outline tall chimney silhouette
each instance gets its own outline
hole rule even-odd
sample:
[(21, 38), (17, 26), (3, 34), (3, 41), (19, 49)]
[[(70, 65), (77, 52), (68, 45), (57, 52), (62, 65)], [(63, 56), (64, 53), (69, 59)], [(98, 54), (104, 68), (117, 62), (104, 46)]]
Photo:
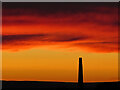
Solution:
[(78, 78), (78, 85), (81, 87), (83, 87), (83, 73), (82, 62), (82, 58), (79, 58), (79, 65)]

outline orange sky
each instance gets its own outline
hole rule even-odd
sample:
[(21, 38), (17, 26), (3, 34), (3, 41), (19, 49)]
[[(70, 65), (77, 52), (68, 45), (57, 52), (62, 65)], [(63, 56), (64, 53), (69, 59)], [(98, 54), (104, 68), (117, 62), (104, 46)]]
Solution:
[(79, 56), (83, 57), (84, 69), (84, 82), (91, 82), (112, 81), (116, 81), (118, 78), (118, 44), (117, 46), (118, 40), (118, 25), (117, 27), (118, 20), (116, 3), (100, 3), (102, 4), (94, 3), (37, 3), (3, 3), (3, 14), (2, 37), (2, 58), (3, 62), (2, 64), (3, 76), (3, 80), (29, 80), (52, 81), (62, 81), (66, 82), (68, 81), (73, 82), (77, 82), (78, 60)]

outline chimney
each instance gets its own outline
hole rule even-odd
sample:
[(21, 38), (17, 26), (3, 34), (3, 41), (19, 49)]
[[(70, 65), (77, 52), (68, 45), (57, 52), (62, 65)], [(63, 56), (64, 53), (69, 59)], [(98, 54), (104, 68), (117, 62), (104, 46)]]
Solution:
[(82, 58), (79, 58), (79, 65), (78, 78), (78, 86), (83, 87), (83, 73), (82, 62)]

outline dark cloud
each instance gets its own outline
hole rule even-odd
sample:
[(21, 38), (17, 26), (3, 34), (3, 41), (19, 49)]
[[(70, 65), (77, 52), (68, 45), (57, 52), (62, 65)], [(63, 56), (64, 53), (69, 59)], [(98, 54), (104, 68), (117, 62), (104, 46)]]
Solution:
[[(74, 24), (76, 25), (81, 24), (85, 24), (83, 23), (89, 24), (93, 23), (99, 25), (110, 25), (114, 26), (118, 25), (118, 21), (116, 17), (116, 20), (111, 19), (107, 19), (109, 18), (105, 15), (103, 15), (107, 18), (104, 20), (102, 16), (102, 15), (98, 18), (93, 15), (86, 15), (88, 16), (84, 15), (84, 16), (82, 15), (77, 14), (79, 15), (75, 16), (68, 17), (70, 16), (67, 17), (67, 16), (63, 18), (58, 18), (52, 17), (48, 18), (50, 17), (29, 17), (28, 15), (28, 18), (20, 17), (21, 18), (17, 17), (19, 18), (15, 17), (16, 18), (7, 17), (7, 20), (4, 16), (3, 18), (3, 22), (2, 20), (3, 25), (35, 25), (40, 24), (38, 25), (45, 24), (58, 24), (62, 25), (67, 24), (71, 25), (71, 24), (75, 25)], [(83, 17), (81, 19), (81, 16)], [(112, 17), (115, 19), (114, 17), (116, 16)], [(45, 19), (46, 18), (48, 19)]]
[(10, 20), (4, 20), (2, 21), (3, 25), (14, 25), (12, 24), (17, 25), (22, 25), (20, 24), (25, 25), (38, 24), (39, 23), (40, 25), (40, 23), (35, 21), (36, 20), (24, 20), (26, 19), (22, 20), (20, 19), (16, 20), (12, 20), (8, 19)]
[(92, 23), (100, 25), (111, 25), (113, 26), (118, 25), (118, 20), (114, 18), (118, 17), (116, 15), (117, 11), (118, 13), (117, 8), (117, 3), (26, 3), (22, 2), (24, 3), (3, 3), (3, 7), (2, 11), (3, 17), (2, 21), (3, 25), (22, 25), (39, 24), (70, 24), (68, 25), (73, 24), (77, 25), (85, 23)]
[[(118, 21), (114, 19), (117, 17), (116, 14), (118, 12), (117, 7), (117, 3), (3, 3), (3, 8), (2, 12), (3, 16), (3, 25), (13, 25), (20, 24), (18, 25), (31, 24), (73, 24), (90, 23), (94, 23), (100, 25), (117, 25)], [(45, 18), (47, 19), (44, 19)]]
[(84, 40), (88, 38), (88, 36), (83, 36), (85, 35), (77, 36), (71, 35), (67, 34), (69, 35), (65, 34), (35, 34), (31, 35), (30, 34), (26, 35), (3, 35), (2, 38), (3, 46), (4, 44), (17, 43), (15, 42), (20, 43), (23, 41), (29, 42), (33, 41), (40, 42), (46, 42), (44, 41), (51, 42), (67, 42), (79, 40)]
[(32, 39), (32, 41), (34, 37), (34, 39), (38, 37), (41, 38), (45, 37), (47, 35), (42, 34), (38, 34), (36, 35), (4, 35), (2, 36), (2, 40), (3, 44), (8, 43), (16, 42), (19, 41), (19, 42), (22, 41), (26, 41)]
[(101, 45), (108, 44), (117, 44), (119, 42), (111, 42), (105, 41), (107, 42), (103, 41), (105, 42), (91, 42), (81, 43), (77, 43), (74, 45), (82, 45), (86, 44), (88, 45), (99, 44), (103, 44)]
[(28, 16), (51, 16), (51, 15), (55, 17), (62, 17), (70, 15), (78, 14), (79, 13), (83, 14), (92, 13), (92, 14), (96, 13), (101, 14), (99, 13), (104, 14), (114, 14), (115, 9), (117, 12), (117, 3), (2, 3), (3, 7), (2, 12), (3, 16), (19, 16), (23, 15)]
[[(15, 16), (17, 15), (26, 14), (28, 15), (33, 14), (46, 15), (58, 13), (63, 13), (68, 14), (77, 13), (81, 12), (82, 13), (87, 13), (85, 12), (89, 13), (90, 12), (95, 13), (93, 12), (97, 13), (95, 12), (101, 13), (110, 13), (112, 12), (108, 9), (110, 8), (112, 11), (114, 6), (115, 8), (117, 5), (117, 3), (104, 3), (106, 2), (102, 3), (77, 3), (79, 2), (73, 3), (67, 3), (63, 2), (59, 3), (51, 2), (52, 3), (46, 2), (48, 3), (44, 2), (46, 3), (41, 2), (37, 3), (39, 2), (35, 3), (31, 2), (32, 3), (28, 2), (30, 3), (21, 2), (23, 3), (18, 2), (20, 3), (5, 3), (1, 4), (3, 5), (3, 15), (15, 15)], [(102, 9), (99, 8), (106, 8), (101, 10)], [(7, 11), (8, 9), (8, 13)], [(107, 12), (106, 11), (107, 9)]]

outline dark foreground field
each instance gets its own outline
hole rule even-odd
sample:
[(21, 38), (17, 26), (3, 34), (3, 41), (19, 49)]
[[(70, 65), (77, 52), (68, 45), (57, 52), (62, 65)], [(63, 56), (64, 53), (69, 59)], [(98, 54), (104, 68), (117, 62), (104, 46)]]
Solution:
[(7, 89), (17, 89), (15, 90), (19, 89), (28, 88), (34, 89), (43, 88), (71, 88), (80, 89), (78, 88), (82, 89), (80, 88), (85, 89), (89, 89), (89, 88), (93, 89), (97, 89), (100, 88), (98, 89), (103, 88), (113, 88), (120, 89), (120, 82), (112, 82), (98, 83), (84, 83), (83, 87), (79, 87), (78, 83), (71, 83), (57, 82), (46, 82), (32, 81), (2, 81), (2, 89), (4, 90), (5, 89), (9, 90)]

